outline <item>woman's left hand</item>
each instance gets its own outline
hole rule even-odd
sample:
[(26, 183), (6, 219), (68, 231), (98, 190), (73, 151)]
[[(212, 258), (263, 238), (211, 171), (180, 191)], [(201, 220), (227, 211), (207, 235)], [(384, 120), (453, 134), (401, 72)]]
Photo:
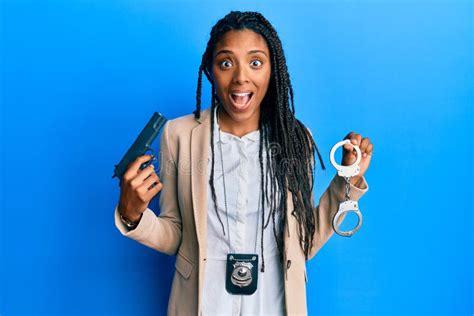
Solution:
[[(361, 135), (354, 132), (350, 132), (344, 139), (350, 139), (352, 144), (359, 146), (362, 156), (360, 163), (359, 162), (360, 171), (358, 175), (351, 178), (351, 183), (354, 185), (360, 180), (367, 170), (370, 164), (371, 158), (372, 158), (373, 146), (368, 137), (363, 138)], [(357, 154), (354, 148), (351, 144), (344, 144), (343, 149), (342, 165), (346, 166), (351, 165), (355, 162), (357, 158)]]

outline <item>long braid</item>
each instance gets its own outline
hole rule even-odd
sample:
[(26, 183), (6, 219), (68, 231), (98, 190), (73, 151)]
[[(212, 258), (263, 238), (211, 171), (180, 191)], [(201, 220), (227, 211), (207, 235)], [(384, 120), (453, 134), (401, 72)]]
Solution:
[[(261, 219), (261, 244), (262, 262), (261, 271), (264, 272), (265, 263), (264, 258), (263, 252), (264, 250), (263, 242), (264, 238), (264, 228), (265, 208), (265, 204), (264, 191), (260, 190), (262, 204), (261, 205), (262, 212)], [(259, 146), (259, 157), (260, 169), (262, 188), (263, 188), (264, 175), (263, 156), (263, 146)], [(259, 129), (263, 131), (262, 125), (262, 121), (263, 111), (260, 111)], [(264, 140), (264, 132), (261, 132), (259, 137), (260, 139), (260, 144), (262, 144)]]
[[(214, 148), (214, 115), (211, 115), (211, 140), (212, 162), (211, 172), (210, 176), (209, 183), (211, 186), (211, 193), (214, 204), (214, 208), (217, 216), (222, 226), (224, 236), (225, 234), (225, 230), (224, 225), (218, 211), (217, 206), (215, 189), (214, 184), (215, 159)], [(214, 112), (216, 108), (216, 99), (214, 94), (212, 94), (211, 113), (215, 113)], [(214, 84), (212, 84), (212, 88), (214, 88)], [(214, 89), (211, 90), (214, 91)]]
[(196, 96), (196, 109), (193, 113), (195, 114), (195, 118), (199, 119), (200, 118), (201, 104), (201, 96), (202, 78), (202, 73), (204, 69), (205, 68), (201, 65), (199, 69), (198, 76), (198, 80)]
[[(262, 209), (265, 205), (265, 198), (269, 205), (270, 212), (265, 221), (265, 213), (262, 211), (262, 233), (261, 237), (262, 267), (264, 272), (263, 243), (263, 231), (272, 219), (274, 236), (277, 243), (281, 259), (283, 254), (283, 239), (284, 227), (288, 224), (287, 211), (287, 190), (291, 191), (294, 208), (293, 214), (298, 222), (299, 235), (302, 249), (307, 260), (312, 245), (316, 224), (311, 198), (313, 188), (315, 163), (315, 156), (317, 155), (323, 170), (325, 168), (321, 155), (312, 137), (307, 131), (305, 126), (295, 117), (294, 94), (281, 41), (275, 29), (265, 17), (257, 12), (248, 12), (232, 11), (214, 25), (211, 31), (209, 40), (200, 65), (196, 98), (196, 109), (194, 113), (196, 119), (200, 118), (201, 105), (202, 71), (212, 85), (212, 100), (211, 113), (215, 110), (217, 97), (214, 90), (215, 86), (211, 75), (212, 69), (212, 55), (216, 45), (227, 31), (249, 29), (261, 35), (266, 41), (269, 47), (272, 72), (267, 93), (262, 101), (259, 121), (260, 135), (259, 160), (261, 169)], [(211, 132), (212, 166), (210, 180), (212, 199), (216, 201), (214, 185), (214, 147), (213, 142), (214, 118), (211, 114)], [(280, 225), (278, 232), (275, 222), (278, 213)], [(224, 230), (224, 226), (216, 208), (216, 212)], [(265, 152), (266, 168), (262, 165)]]

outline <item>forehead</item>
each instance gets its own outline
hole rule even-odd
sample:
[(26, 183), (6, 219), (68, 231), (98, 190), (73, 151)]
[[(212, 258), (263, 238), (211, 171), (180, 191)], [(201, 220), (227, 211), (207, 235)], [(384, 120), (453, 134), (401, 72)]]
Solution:
[(257, 48), (268, 52), (268, 46), (265, 39), (259, 34), (251, 30), (247, 29), (241, 30), (233, 30), (226, 32), (216, 45), (215, 52), (223, 48), (227, 48), (233, 51), (240, 51), (238, 50), (246, 51)]

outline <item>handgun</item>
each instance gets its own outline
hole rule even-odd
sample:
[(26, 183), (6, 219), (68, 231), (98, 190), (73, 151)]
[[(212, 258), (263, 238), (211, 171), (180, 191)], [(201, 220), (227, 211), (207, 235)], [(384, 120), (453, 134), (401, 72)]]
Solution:
[(152, 162), (156, 160), (156, 155), (155, 155), (151, 146), (153, 142), (156, 138), (165, 124), (168, 120), (159, 112), (155, 112), (149, 121), (144, 128), (140, 133), (137, 138), (120, 161), (119, 164), (115, 165), (114, 175), (111, 178), (118, 177), (121, 183), (122, 176), (126, 171), (130, 163), (134, 161), (137, 157), (144, 155), (149, 149), (153, 154), (153, 158), (146, 162), (141, 165), (140, 168), (141, 170), (149, 166)]

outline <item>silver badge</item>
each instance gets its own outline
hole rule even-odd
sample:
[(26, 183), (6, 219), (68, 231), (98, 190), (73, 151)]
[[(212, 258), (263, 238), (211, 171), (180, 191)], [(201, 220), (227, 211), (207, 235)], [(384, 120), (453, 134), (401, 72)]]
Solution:
[(249, 262), (243, 262), (237, 261), (233, 266), (234, 268), (231, 277), (231, 282), (235, 285), (239, 287), (245, 287), (251, 284), (252, 282), (252, 277), (251, 270), (254, 266)]

